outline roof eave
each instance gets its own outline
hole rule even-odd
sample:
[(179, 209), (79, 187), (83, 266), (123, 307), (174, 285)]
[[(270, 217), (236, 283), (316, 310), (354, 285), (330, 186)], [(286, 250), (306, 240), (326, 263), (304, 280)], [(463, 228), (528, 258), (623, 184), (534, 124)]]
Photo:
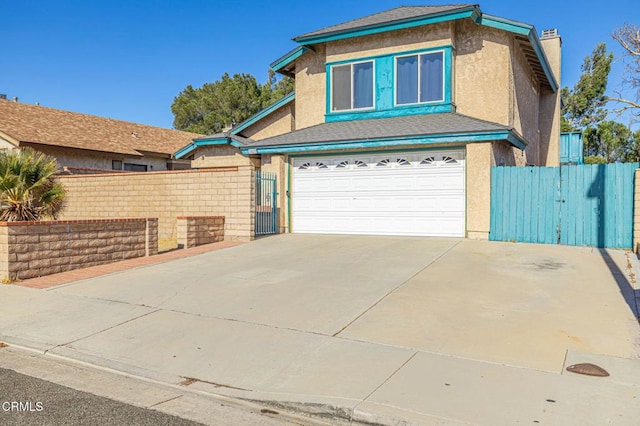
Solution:
[(284, 69), (309, 50), (307, 47), (299, 46), (287, 53), (269, 65), (274, 72), (278, 72), (288, 74)]
[(244, 121), (237, 125), (228, 132), (233, 135), (237, 135), (244, 130), (282, 107), (286, 105), (295, 99), (295, 92), (292, 92), (289, 94), (260, 111), (253, 116)]
[(304, 46), (325, 42), (367, 35), (430, 24), (466, 18), (471, 18), (476, 22), (481, 15), (481, 11), (477, 5), (471, 5), (448, 11), (394, 21), (365, 26), (357, 28), (330, 32), (317, 35), (295, 37), (293, 40)]
[(236, 140), (232, 136), (228, 136), (230, 137), (199, 138), (182, 148), (177, 151), (173, 154), (173, 159), (180, 159), (184, 157), (195, 150), (200, 147), (206, 146), (219, 145), (230, 145), (237, 148), (241, 148), (245, 146), (245, 145)]
[(418, 135), (397, 137), (370, 139), (318, 142), (294, 144), (287, 144), (264, 146), (245, 146), (241, 148), (242, 154), (246, 155), (280, 153), (296, 153), (318, 151), (370, 148), (391, 147), (403, 145), (423, 145), (445, 143), (464, 143), (487, 142), (497, 140), (504, 140), (522, 150), (527, 146), (528, 142), (513, 129), (505, 129), (504, 130), (458, 133), (450, 133), (426, 135)]
[(551, 66), (545, 53), (534, 26), (529, 24), (485, 14), (483, 14), (479, 22), (481, 25), (502, 30), (521, 35), (526, 36), (535, 52), (552, 91), (557, 92), (559, 85), (551, 69)]

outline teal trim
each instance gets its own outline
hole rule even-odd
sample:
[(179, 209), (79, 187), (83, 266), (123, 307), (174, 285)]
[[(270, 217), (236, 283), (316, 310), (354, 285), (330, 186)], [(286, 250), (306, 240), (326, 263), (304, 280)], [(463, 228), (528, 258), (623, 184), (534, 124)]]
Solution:
[(304, 48), (306, 47), (299, 46), (278, 59), (271, 64), (270, 67), (274, 72), (278, 72), (283, 68), (290, 64), (310, 49)]
[(299, 37), (293, 39), (303, 46), (332, 41), (362, 36), (425, 25), (467, 18), (477, 19), (480, 14), (479, 8), (476, 5), (463, 8), (453, 11), (443, 12), (443, 13), (391, 22), (388, 22), (357, 29), (353, 29), (315, 36)]
[(236, 135), (257, 122), (268, 115), (287, 104), (295, 99), (295, 92), (292, 92), (269, 106), (260, 111), (253, 116), (244, 121), (237, 125), (228, 132), (231, 134)]
[[(327, 157), (339, 155), (354, 155), (358, 154), (362, 155), (373, 154), (389, 153), (389, 154), (406, 152), (408, 149), (380, 149), (376, 150), (360, 150), (356, 152), (339, 152), (325, 153), (303, 154), (297, 154), (289, 157), (290, 159), (312, 157)], [(409, 150), (419, 152), (424, 151), (426, 152), (430, 151), (453, 150), (458, 150), (465, 149), (465, 145), (456, 144), (452, 145), (448, 145), (445, 147), (424, 147), (412, 148)], [(466, 150), (465, 152), (465, 159), (466, 157)]]
[(335, 61), (326, 63), (327, 66), (341, 65), (356, 62), (361, 62), (370, 60), (374, 60), (382, 58), (411, 55), (414, 54), (427, 53), (433, 51), (444, 50), (449, 49), (453, 49), (453, 46), (449, 44), (439, 46), (430, 48), (415, 49), (403, 51), (398, 51), (391, 53), (384, 54), (359, 57), (347, 60)]
[(417, 136), (398, 138), (386, 138), (366, 140), (357, 140), (315, 143), (309, 144), (271, 146), (261, 147), (250, 147), (241, 148), (241, 152), (245, 155), (277, 153), (294, 153), (348, 149), (357, 149), (407, 145), (419, 145), (447, 143), (463, 143), (484, 142), (496, 140), (506, 140), (522, 150), (526, 145), (526, 141), (510, 130), (503, 131), (487, 132), (479, 132), (463, 134), (446, 134), (426, 136)]
[(528, 36), (533, 28), (531, 25), (494, 16), (491, 15), (483, 14), (479, 22), (482, 25), (522, 35)]
[(521, 35), (527, 36), (543, 69), (545, 75), (554, 93), (558, 90), (558, 83), (554, 76), (535, 29), (532, 25), (493, 16), (489, 15), (482, 15), (480, 22), (481, 25), (502, 30)]
[(193, 151), (199, 147), (203, 146), (218, 145), (224, 145), (228, 144), (227, 138), (218, 138), (214, 139), (200, 139), (196, 140), (174, 153), (174, 158), (179, 159), (185, 156)]
[(244, 145), (230, 138), (214, 138), (210, 139), (203, 138), (192, 141), (193, 142), (177, 151), (173, 155), (176, 160), (182, 158), (196, 149), (203, 146), (220, 145), (230, 145), (239, 148), (243, 147)]
[[(330, 122), (377, 118), (395, 117), (399, 116), (447, 112), (455, 112), (455, 107), (452, 103), (452, 66), (453, 60), (452, 56), (453, 46), (448, 45), (424, 49), (416, 49), (386, 54), (355, 58), (348, 60), (331, 62), (326, 64), (325, 73), (326, 89), (326, 109), (325, 122)], [(444, 100), (427, 103), (419, 103), (408, 105), (395, 105), (396, 84), (395, 79), (395, 68), (396, 58), (400, 56), (429, 53), (443, 51), (443, 63), (444, 83), (443, 92)], [(357, 110), (331, 111), (332, 76), (331, 67), (366, 61), (374, 61), (374, 108), (369, 109)]]
[(348, 121), (362, 119), (385, 118), (413, 115), (449, 112), (455, 112), (455, 106), (449, 103), (447, 104), (421, 104), (406, 106), (397, 106), (392, 109), (379, 111), (350, 111), (347, 113), (333, 113), (325, 116), (325, 122), (331, 122)]

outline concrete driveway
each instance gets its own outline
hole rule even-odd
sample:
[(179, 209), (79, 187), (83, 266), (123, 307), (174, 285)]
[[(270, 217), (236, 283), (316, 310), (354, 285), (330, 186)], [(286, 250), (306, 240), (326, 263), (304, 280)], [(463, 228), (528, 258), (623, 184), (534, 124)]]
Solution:
[[(541, 401), (550, 387), (568, 398), (583, 398), (566, 413), (557, 410), (555, 421), (580, 409), (585, 419), (593, 420), (594, 399), (587, 395), (590, 384), (562, 373), (565, 366), (575, 362), (594, 361), (616, 372), (605, 386), (622, 387), (622, 394), (612, 391), (607, 410), (628, 411), (627, 399), (640, 398), (640, 341), (633, 276), (638, 261), (624, 252), (584, 248), (443, 239), (361, 236), (282, 235), (219, 251), (70, 284), (44, 291), (2, 286), (0, 293), (10, 308), (0, 315), (0, 339), (132, 373), (175, 383), (188, 376), (194, 388), (254, 399), (343, 407), (363, 413), (383, 411), (388, 418), (439, 419), (493, 423), (517, 419), (533, 421), (549, 410), (528, 400), (537, 391), (530, 389), (514, 402), (523, 381), (538, 383)], [(457, 379), (460, 385), (457, 397), (466, 399), (467, 413), (447, 399), (424, 399), (425, 394), (442, 396), (442, 386)], [(498, 418), (491, 404), (464, 394), (473, 390), (512, 400), (512, 410), (501, 411)], [(594, 389), (594, 397), (603, 390), (601, 381)], [(476, 383), (478, 370), (486, 382)]]

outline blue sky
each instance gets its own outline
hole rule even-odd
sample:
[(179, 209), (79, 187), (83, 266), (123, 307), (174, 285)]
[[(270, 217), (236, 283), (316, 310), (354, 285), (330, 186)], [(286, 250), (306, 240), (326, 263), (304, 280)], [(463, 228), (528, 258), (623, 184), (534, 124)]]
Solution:
[[(304, 1), (281, 0), (277, 2), (255, 1), (156, 0), (69, 0), (13, 1), (0, 1), (0, 39), (2, 43), (0, 66), (0, 93), (19, 97), (20, 102), (39, 103), (44, 106), (172, 128), (173, 117), (170, 106), (175, 96), (190, 83), (195, 87), (217, 80), (224, 73), (251, 73), (261, 82), (265, 82), (269, 64), (295, 46), (292, 37), (313, 30), (402, 5), (447, 4), (451, 1), (434, 2), (398, 0), (358, 1), (340, 0)], [(549, 0), (527, 1), (490, 0), (480, 3), (481, 10), (486, 13), (533, 24), (539, 32), (544, 29), (557, 28), (563, 40), (563, 68), (562, 85), (573, 86), (579, 77), (582, 60), (603, 40), (618, 58), (620, 50), (609, 34), (614, 28), (637, 16), (637, 0), (584, 1), (580, 2)], [(609, 90), (621, 89), (622, 64), (616, 60), (609, 81)]]

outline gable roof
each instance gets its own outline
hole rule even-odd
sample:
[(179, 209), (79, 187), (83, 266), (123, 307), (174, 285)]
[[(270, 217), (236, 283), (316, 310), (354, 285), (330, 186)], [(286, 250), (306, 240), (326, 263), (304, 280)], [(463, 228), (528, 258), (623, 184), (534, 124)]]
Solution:
[(126, 155), (139, 156), (149, 153), (156, 153), (169, 155), (192, 140), (202, 135), (95, 116), (5, 100), (0, 100), (0, 137), (4, 135), (20, 144), (35, 144), (122, 154)]
[(254, 140), (234, 134), (232, 130), (230, 131), (222, 132), (211, 135), (198, 137), (185, 146), (180, 147), (172, 156), (177, 159), (182, 159), (193, 151), (202, 146), (219, 145), (230, 145), (238, 148), (250, 144)]
[(515, 130), (503, 125), (455, 113), (439, 113), (396, 117), (323, 123), (281, 135), (253, 142), (241, 148), (243, 153), (248, 154), (267, 152), (291, 152), (291, 148), (296, 147), (305, 150), (324, 150), (330, 144), (334, 150), (338, 145), (360, 144), (356, 147), (376, 142), (394, 141), (394, 145), (400, 145), (411, 139), (430, 139), (429, 143), (464, 142), (495, 140), (505, 140), (522, 149), (528, 144)]
[(244, 130), (269, 115), (286, 105), (287, 105), (295, 99), (295, 92), (291, 92), (255, 114), (242, 122), (233, 127), (229, 132), (233, 135), (240, 134)]
[(519, 45), (540, 81), (547, 86), (554, 92), (558, 89), (558, 84), (537, 34), (535, 27), (526, 23), (502, 18), (482, 13), (478, 4), (460, 4), (456, 5), (424, 6), (403, 6), (300, 35), (292, 39), (299, 44), (298, 48), (293, 50), (277, 60), (271, 66), (274, 71), (291, 76), (295, 60), (302, 55), (314, 44), (419, 26), (460, 19), (471, 19), (479, 25), (490, 27), (513, 33)]
[(411, 20), (448, 13), (455, 11), (477, 8), (477, 4), (455, 4), (453, 5), (417, 6), (402, 6), (389, 10), (377, 13), (343, 23), (327, 27), (297, 36), (292, 40), (299, 41), (314, 37), (345, 32), (350, 32), (358, 29), (371, 28), (379, 25), (397, 22), (405, 22)]

